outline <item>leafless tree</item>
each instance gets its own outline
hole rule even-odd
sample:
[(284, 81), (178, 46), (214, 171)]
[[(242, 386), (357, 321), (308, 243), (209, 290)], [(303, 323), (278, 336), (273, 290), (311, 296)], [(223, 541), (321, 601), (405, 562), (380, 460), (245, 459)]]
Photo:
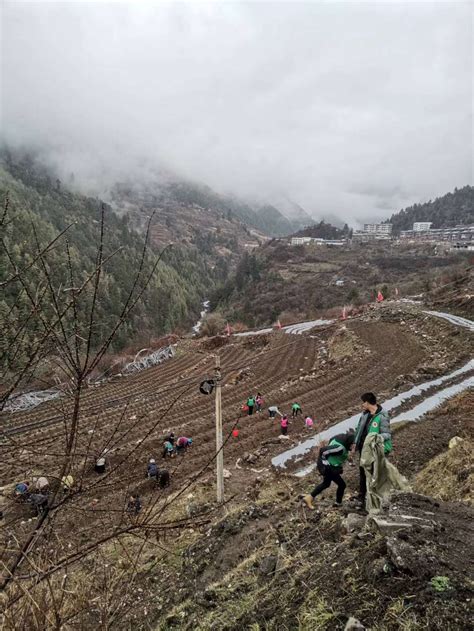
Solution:
[[(11, 344), (2, 350), (0, 411), (19, 388), (26, 388), (48, 361), (61, 373), (61, 397), (49, 404), (53, 417), (25, 424), (22, 432), (11, 431), (14, 423), (2, 421), (0, 440), (5, 476), (12, 482), (27, 462), (31, 472), (41, 461), (41, 471), (52, 483), (46, 508), (35, 518), (27, 520), (21, 510), (6, 511), (0, 543), (0, 589), (5, 628), (60, 629), (79, 621), (86, 627), (113, 628), (114, 622), (130, 605), (132, 599), (128, 597), (145, 543), (152, 538), (160, 549), (158, 534), (189, 526), (189, 520), (167, 515), (170, 503), (159, 494), (136, 516), (127, 514), (123, 501), (112, 500), (109, 491), (120, 488), (122, 500), (137, 489), (137, 479), (129, 471), (140, 464), (139, 446), (150, 437), (179, 398), (197, 384), (191, 379), (167, 397), (160, 416), (152, 419), (145, 413), (131, 422), (127, 415), (130, 398), (125, 398), (114, 408), (115, 421), (107, 435), (100, 430), (104, 413), (99, 403), (93, 424), (89, 413), (85, 423), (83, 404), (89, 378), (111, 346), (118, 332), (142, 298), (167, 248), (151, 261), (149, 242), (152, 215), (147, 225), (141, 256), (131, 278), (130, 288), (117, 319), (101, 337), (97, 337), (97, 308), (100, 302), (106, 263), (120, 254), (120, 249), (106, 256), (106, 209), (101, 206), (95, 264), (92, 271), (80, 278), (73, 266), (68, 235), (75, 227), (72, 223), (47, 244), (42, 244), (33, 223), (35, 254), (21, 267), (16, 264), (11, 244), (3, 237), (1, 249), (9, 268), (0, 283), (0, 288), (15, 296), (12, 306), (2, 316), (4, 331)], [(111, 462), (105, 475), (94, 478), (88, 475), (98, 455), (123, 444), (138, 432), (139, 438)], [(59, 247), (65, 250), (67, 263), (67, 286), (55, 284), (48, 256)], [(119, 547), (128, 563), (120, 570), (108, 568), (104, 551), (111, 546)], [(8, 198), (0, 220), (0, 230), (3, 235), (11, 220)], [(174, 496), (180, 497), (201, 473), (197, 473)], [(74, 481), (72, 488), (66, 493), (62, 481), (70, 475)], [(102, 595), (96, 606), (91, 607), (91, 595), (98, 592)], [(29, 309), (17, 310), (20, 299)], [(206, 522), (204, 514), (193, 525)], [(38, 439), (38, 431), (44, 428), (44, 438)], [(35, 291), (28, 280), (35, 278)], [(211, 453), (209, 463), (216, 457)]]

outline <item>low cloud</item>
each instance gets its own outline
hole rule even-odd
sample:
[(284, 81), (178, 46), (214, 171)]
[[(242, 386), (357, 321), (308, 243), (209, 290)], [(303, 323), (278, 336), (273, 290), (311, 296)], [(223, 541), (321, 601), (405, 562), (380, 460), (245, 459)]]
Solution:
[(383, 218), (404, 205), (433, 198), (472, 181), (472, 35), (471, 4), (458, 2), (374, 3), (333, 2), (317, 3), (159, 3), (5, 2), (2, 11), (2, 133), (6, 141), (40, 146), (64, 169), (91, 186), (156, 167), (205, 182), (217, 190), (260, 199), (288, 196), (317, 218), (333, 216), (351, 222)]

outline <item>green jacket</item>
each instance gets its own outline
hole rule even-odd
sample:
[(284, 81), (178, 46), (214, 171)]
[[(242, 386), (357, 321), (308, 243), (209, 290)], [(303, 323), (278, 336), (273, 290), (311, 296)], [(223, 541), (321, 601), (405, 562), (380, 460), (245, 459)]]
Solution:
[(247, 401), (247, 406), (252, 407), (255, 405), (255, 401), (254, 398), (250, 397), (249, 397)]
[[(388, 413), (379, 406), (379, 408), (369, 422), (369, 412), (364, 412), (361, 416), (357, 427), (355, 439), (356, 448), (360, 451), (362, 450), (365, 439), (369, 434), (376, 433), (381, 435), (384, 440), (384, 451), (386, 455), (391, 452), (393, 448), (391, 437), (390, 424), (390, 418)], [(367, 427), (367, 422), (370, 425)]]
[(323, 448), (321, 452), (322, 462), (324, 464), (328, 464), (334, 467), (342, 467), (346, 461), (349, 455), (349, 453), (345, 446), (336, 438), (331, 439), (327, 447)]

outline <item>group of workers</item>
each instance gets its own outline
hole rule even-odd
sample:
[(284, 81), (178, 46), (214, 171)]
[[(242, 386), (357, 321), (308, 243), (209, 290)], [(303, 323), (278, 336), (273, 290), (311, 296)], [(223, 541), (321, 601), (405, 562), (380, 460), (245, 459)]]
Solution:
[[(192, 446), (193, 442), (192, 438), (181, 436), (177, 438), (173, 432), (164, 437), (162, 458), (172, 458), (185, 452)], [(148, 461), (146, 473), (147, 478), (154, 481), (162, 488), (169, 486), (170, 482), (170, 475), (168, 469), (160, 469), (156, 463), (156, 459), (152, 457)], [(142, 504), (138, 493), (135, 493), (130, 496), (126, 506), (126, 512), (133, 517), (137, 516), (142, 511)]]
[[(17, 483), (13, 490), (13, 500), (17, 502), (30, 504), (35, 510), (38, 515), (42, 515), (49, 508), (49, 500), (52, 490), (49, 480), (44, 476), (33, 477), (31, 482), (28, 480)], [(62, 477), (59, 486), (59, 491), (64, 495), (69, 493), (72, 489), (74, 482), (73, 476), (69, 474)]]
[(14, 498), (18, 501), (23, 501), (32, 505), (38, 515), (44, 514), (48, 506), (48, 497), (50, 490), (49, 480), (43, 476), (32, 478), (32, 482), (28, 481), (17, 483), (14, 489)]
[[(347, 483), (342, 479), (343, 467), (348, 459), (352, 462), (355, 451), (359, 460), (359, 491), (354, 500), (358, 507), (378, 507), (383, 486), (388, 479), (393, 488), (406, 488), (406, 481), (386, 458), (392, 452), (392, 446), (389, 414), (378, 402), (374, 393), (366, 392), (361, 396), (362, 412), (357, 428), (334, 436), (325, 444), (320, 447), (317, 462), (317, 468), (323, 480), (315, 486), (311, 493), (303, 496), (303, 500), (310, 509), (315, 509), (314, 499), (334, 483), (337, 487), (334, 506), (341, 506)], [(271, 405), (268, 409), (269, 419), (280, 417), (280, 434), (287, 437), (290, 420), (290, 414), (282, 414), (277, 405)], [(242, 409), (250, 414), (262, 411), (263, 399), (259, 392), (255, 397), (250, 395)], [(307, 430), (313, 430), (315, 422), (309, 415), (304, 416), (301, 405), (295, 401), (291, 407), (291, 421), (301, 415), (304, 419), (304, 424)], [(368, 492), (368, 480), (370, 488)]]
[[(37, 515), (43, 514), (48, 508), (48, 502), (51, 491), (49, 480), (45, 476), (33, 477), (31, 482), (28, 480), (17, 483), (13, 490), (13, 499), (17, 502), (30, 504), (35, 508)], [(165, 437), (163, 457), (172, 457), (185, 451), (192, 445), (192, 439), (182, 436), (176, 439), (173, 432)], [(153, 480), (162, 488), (169, 486), (170, 482), (170, 475), (167, 469), (159, 469), (154, 458), (150, 458), (147, 466), (146, 477)], [(94, 471), (101, 475), (106, 473), (108, 463), (107, 458), (108, 450), (104, 449), (95, 460)], [(129, 497), (126, 508), (127, 512), (136, 515), (141, 509), (140, 497), (136, 494)], [(70, 474), (63, 477), (60, 482), (59, 490), (64, 494), (71, 492), (74, 484), (74, 478)]]
[(350, 429), (344, 433), (333, 436), (326, 445), (320, 447), (317, 462), (317, 468), (323, 479), (310, 493), (301, 497), (310, 510), (315, 508), (313, 500), (334, 483), (337, 487), (334, 507), (341, 506), (346, 487), (346, 483), (342, 477), (343, 467), (347, 460), (351, 459), (356, 451), (359, 457), (359, 491), (354, 500), (359, 508), (380, 508), (381, 498), (388, 484), (392, 488), (404, 489), (407, 485), (406, 481), (392, 464), (387, 461), (387, 456), (392, 452), (392, 445), (389, 415), (378, 402), (373, 392), (365, 392), (361, 397), (363, 410), (356, 429)]
[(175, 434), (170, 432), (165, 438), (163, 442), (163, 450), (162, 457), (165, 458), (169, 457), (170, 458), (174, 457), (183, 453), (190, 447), (192, 446), (193, 442), (192, 438), (181, 436), (176, 439)]
[(256, 395), (250, 394), (246, 402), (241, 409), (249, 415), (253, 415), (254, 412), (259, 413), (263, 410), (264, 400), (260, 392), (258, 391)]
[[(276, 405), (272, 405), (268, 408), (269, 418), (274, 419), (278, 414), (280, 417), (280, 435), (287, 436), (290, 422), (290, 414), (283, 414)], [(291, 419), (296, 419), (299, 415), (303, 415), (302, 407), (298, 402), (294, 402), (291, 407)], [(310, 430), (315, 425), (313, 420), (308, 414), (305, 418), (305, 427)], [(261, 408), (256, 410), (261, 412)], [(247, 406), (250, 399), (247, 400)]]
[(150, 458), (147, 466), (146, 477), (158, 483), (161, 488), (164, 488), (170, 484), (170, 476), (168, 470), (164, 469), (159, 469), (154, 458)]
[[(385, 475), (396, 488), (403, 488), (405, 480), (391, 463), (387, 462), (386, 457), (392, 450), (392, 446), (389, 415), (378, 402), (373, 392), (366, 392), (361, 396), (362, 412), (357, 428), (336, 435), (320, 447), (317, 462), (317, 468), (323, 480), (309, 493), (301, 497), (309, 509), (315, 509), (314, 499), (334, 483), (337, 487), (334, 506), (341, 506), (346, 487), (346, 483), (342, 476), (344, 464), (350, 459), (351, 463), (355, 451), (359, 456), (359, 491), (355, 501), (362, 507), (373, 506), (379, 496), (376, 478), (381, 476), (381, 471), (385, 471)], [(39, 516), (47, 510), (50, 485), (47, 477), (41, 476), (28, 481), (18, 483), (13, 491), (15, 499), (28, 502), (34, 506)], [(184, 436), (176, 438), (174, 433), (169, 433), (163, 441), (163, 458), (173, 457), (186, 451), (193, 443), (192, 439)], [(159, 469), (154, 458), (150, 458), (147, 466), (146, 477), (157, 482), (162, 489), (170, 484), (169, 472), (165, 469)], [(282, 414), (276, 405), (271, 405), (268, 410), (270, 420), (280, 416), (280, 429), (283, 436), (288, 435), (289, 415)], [(249, 396), (245, 406), (249, 415), (261, 412), (264, 401), (260, 393), (255, 396)], [(139, 495), (135, 493), (129, 497), (126, 510), (130, 515), (138, 515), (142, 507)], [(105, 473), (107, 464), (106, 455), (108, 450), (103, 450), (96, 460), (94, 470), (100, 474)], [(68, 475), (61, 480), (61, 488), (63, 492), (70, 492), (74, 482), (72, 476)], [(303, 414), (301, 404), (294, 402), (291, 409), (291, 418), (294, 419)], [(312, 429), (315, 421), (309, 416), (305, 416), (305, 425), (306, 429)], [(368, 488), (370, 497), (368, 502)]]

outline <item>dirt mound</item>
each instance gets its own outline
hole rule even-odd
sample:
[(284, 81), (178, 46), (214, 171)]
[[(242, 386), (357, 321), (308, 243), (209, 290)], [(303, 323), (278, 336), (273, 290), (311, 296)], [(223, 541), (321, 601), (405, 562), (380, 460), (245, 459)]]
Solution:
[(251, 336), (244, 338), (243, 343), (243, 347), (250, 349), (259, 349), (264, 348), (269, 345), (272, 339), (270, 335), (260, 334), (261, 335)]
[(206, 350), (214, 350), (222, 347), (228, 345), (230, 341), (230, 337), (226, 336), (215, 336), (201, 341), (201, 347)]
[(461, 440), (453, 445), (448, 451), (435, 457), (416, 477), (414, 483), (414, 488), (421, 493), (428, 494), (446, 501), (461, 500), (474, 504), (474, 455), (472, 451), (472, 445), (467, 441)]
[(355, 333), (344, 325), (342, 325), (328, 341), (328, 356), (331, 361), (337, 361), (354, 356), (359, 353), (364, 352), (365, 348), (360, 339)]

